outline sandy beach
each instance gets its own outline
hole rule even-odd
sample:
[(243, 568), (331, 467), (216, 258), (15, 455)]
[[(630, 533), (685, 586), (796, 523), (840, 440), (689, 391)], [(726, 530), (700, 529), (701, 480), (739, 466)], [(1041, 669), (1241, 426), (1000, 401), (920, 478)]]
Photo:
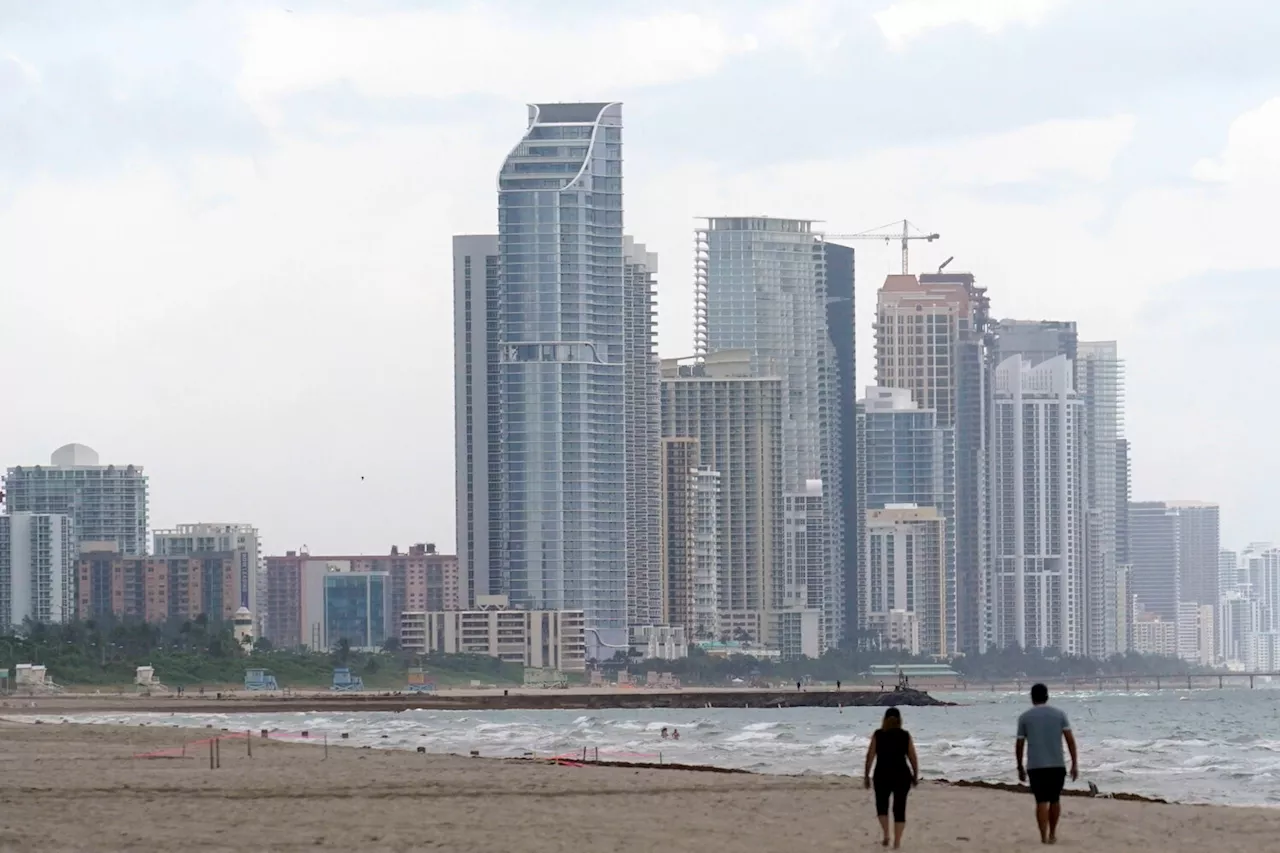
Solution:
[[(254, 739), (251, 758), (244, 737), (220, 743), (221, 768), (210, 770), (207, 744), (188, 747), (187, 757), (134, 758), (139, 753), (175, 748), (218, 732), (150, 726), (130, 728), (0, 722), (0, 851), (326, 851), (558, 851), (755, 851), (872, 849), (878, 840), (870, 795), (852, 778), (790, 777), (566, 766), (330, 746), (277, 742)], [(1067, 799), (1059, 847), (1093, 851), (1257, 851), (1274, 846), (1280, 813), (1271, 810), (1141, 804), (1107, 800)], [(923, 784), (913, 796), (905, 848), (932, 851), (1016, 851), (1036, 842), (1028, 795)]]

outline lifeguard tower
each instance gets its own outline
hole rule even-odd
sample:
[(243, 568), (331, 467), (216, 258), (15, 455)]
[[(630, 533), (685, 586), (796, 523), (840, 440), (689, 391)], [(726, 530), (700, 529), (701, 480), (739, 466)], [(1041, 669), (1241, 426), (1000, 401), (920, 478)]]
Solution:
[(427, 672), (421, 667), (410, 667), (407, 673), (407, 689), (409, 692), (420, 693), (424, 692), (433, 693), (436, 691), (436, 684), (432, 681), (428, 680)]
[(259, 668), (251, 668), (245, 670), (244, 686), (245, 690), (258, 692), (279, 690), (279, 686), (275, 676), (265, 669)]
[(154, 667), (150, 666), (140, 666), (136, 667), (135, 684), (137, 692), (167, 691), (168, 687), (162, 684), (156, 676)]
[(53, 682), (47, 673), (47, 669), (44, 665), (28, 664), (17, 664), (15, 668), (15, 692), (25, 692), (29, 694), (59, 692), (62, 688)]
[(358, 675), (353, 674), (349, 667), (336, 667), (333, 671), (332, 680), (330, 689), (337, 691), (358, 691), (364, 689), (362, 678)]

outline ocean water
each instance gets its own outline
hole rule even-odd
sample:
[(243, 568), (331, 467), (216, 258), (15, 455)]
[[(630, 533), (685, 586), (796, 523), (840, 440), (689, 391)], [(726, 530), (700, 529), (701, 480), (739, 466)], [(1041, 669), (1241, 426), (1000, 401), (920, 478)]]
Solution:
[[(284, 733), (308, 730), (314, 740), (328, 734), (330, 743), (465, 754), (477, 749), (482, 756), (581, 755), (584, 748), (604, 759), (712, 764), (767, 773), (861, 774), (869, 737), (883, 712), (874, 708), (733, 709), (569, 711), (436, 711), (195, 715), (169, 714), (83, 715), (43, 719), (88, 723), (214, 726), (238, 731), (268, 728)], [(1081, 786), (1092, 780), (1102, 791), (1146, 794), (1180, 802), (1280, 806), (1280, 689), (1228, 689), (1139, 693), (1086, 692), (1054, 695), (1052, 702), (1069, 714), (1081, 751)], [(965, 704), (957, 707), (903, 708), (905, 725), (915, 736), (923, 777), (1016, 782), (1013, 752), (1016, 717), (1028, 704), (1024, 694), (938, 693), (938, 697)], [(680, 729), (681, 740), (662, 740), (659, 733), (664, 726)]]

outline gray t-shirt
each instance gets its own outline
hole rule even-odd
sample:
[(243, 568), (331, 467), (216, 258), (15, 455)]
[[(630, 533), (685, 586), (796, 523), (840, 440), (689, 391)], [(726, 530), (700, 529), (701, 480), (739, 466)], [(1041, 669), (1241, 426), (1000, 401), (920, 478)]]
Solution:
[(1017, 739), (1026, 741), (1026, 768), (1030, 770), (1044, 768), (1065, 768), (1063, 744), (1063, 733), (1071, 728), (1065, 712), (1046, 704), (1032, 707), (1019, 717), (1017, 729)]

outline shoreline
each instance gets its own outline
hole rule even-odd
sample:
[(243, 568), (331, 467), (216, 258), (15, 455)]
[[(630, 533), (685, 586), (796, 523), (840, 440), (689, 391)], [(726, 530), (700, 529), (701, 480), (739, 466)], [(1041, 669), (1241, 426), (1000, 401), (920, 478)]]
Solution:
[[(780, 849), (846, 850), (879, 845), (871, 793), (850, 777), (713, 772), (702, 768), (573, 766), (545, 760), (479, 759), (395, 749), (301, 749), (286, 740), (227, 739), (210, 745), (209, 730), (145, 726), (45, 724), (0, 721), (0, 807), (21, 820), (0, 821), (0, 850), (64, 853), (197, 849), (204, 853), (277, 849), (386, 853), (429, 848), (461, 853), (553, 853), (568, 849), (702, 853), (709, 849), (731, 849), (741, 853), (775, 853)], [(1251, 853), (1274, 845), (1275, 809), (1180, 805), (1072, 797), (1064, 799), (1061, 844), (1083, 850), (1123, 849), (1127, 853)], [(1030, 796), (972, 786), (924, 782), (910, 798), (905, 848), (940, 853), (1017, 853), (1036, 841)], [(191, 748), (174, 754), (184, 740)]]
[[(452, 752), (431, 752), (418, 747), (417, 754), (493, 762), (511, 762), (561, 766), (685, 772), (797, 779), (820, 777), (857, 781), (856, 774), (773, 773), (750, 769), (697, 763), (638, 761), (599, 757), (599, 749), (593, 754), (586, 747), (580, 760), (575, 752), (558, 755), (486, 756), (474, 750), (470, 756)], [(1181, 802), (1160, 797), (1121, 791), (1100, 792), (1096, 795), (1087, 789), (1065, 787), (1061, 795), (1066, 798), (1109, 800), (1142, 804), (1205, 808), (1268, 808), (1264, 806)], [(194, 743), (204, 744), (211, 740), (242, 741), (246, 738), (257, 741), (251, 733), (220, 727), (211, 736), (212, 724), (202, 727), (174, 724), (138, 723), (136, 727), (160, 731), (175, 731), (206, 736), (176, 743), (172, 750)], [(921, 779), (922, 784), (961, 789), (977, 789), (1027, 795), (1031, 790), (1026, 784), (974, 779), (953, 779), (926, 776)], [(376, 747), (339, 740), (329, 743), (303, 733), (273, 731), (271, 737), (260, 739), (277, 744), (368, 750)], [(98, 723), (64, 719), (56, 722), (0, 716), (0, 729), (10, 726), (85, 726), (98, 729), (132, 731), (136, 726), (120, 723)], [(395, 746), (376, 749), (406, 753), (410, 752), (410, 747)], [(131, 758), (142, 759), (173, 756), (140, 755)]]

